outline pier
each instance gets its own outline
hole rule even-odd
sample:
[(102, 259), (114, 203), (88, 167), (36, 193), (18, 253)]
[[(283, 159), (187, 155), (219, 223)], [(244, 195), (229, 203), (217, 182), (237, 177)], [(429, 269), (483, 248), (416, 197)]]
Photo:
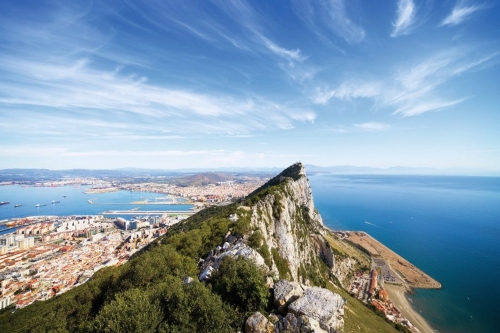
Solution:
[(189, 215), (189, 216), (193, 215), (198, 212), (190, 211), (183, 211), (161, 210), (142, 211), (138, 210), (109, 210), (107, 211), (101, 212), (100, 215), (146, 215), (155, 214), (162, 215), (166, 214), (167, 215)]

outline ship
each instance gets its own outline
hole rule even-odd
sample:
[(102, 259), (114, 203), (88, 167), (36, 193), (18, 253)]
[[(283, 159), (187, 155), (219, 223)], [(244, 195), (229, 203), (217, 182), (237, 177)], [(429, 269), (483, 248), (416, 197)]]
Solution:
[(54, 200), (53, 199), (52, 204), (56, 204), (61, 202), (60, 201), (56, 201)]
[(21, 204), (17, 204), (13, 207), (17, 208), (23, 205)]
[(38, 208), (41, 207), (46, 206), (46, 204), (38, 204), (34, 206)]
[(6, 205), (11, 203), (8, 201), (4, 201), (6, 202), (0, 202), (0, 205)]

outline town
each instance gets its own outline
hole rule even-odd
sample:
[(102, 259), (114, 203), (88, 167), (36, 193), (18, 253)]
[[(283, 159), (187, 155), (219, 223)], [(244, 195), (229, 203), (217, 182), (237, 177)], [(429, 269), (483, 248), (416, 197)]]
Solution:
[(166, 215), (137, 217), (129, 221), (122, 218), (112, 219), (101, 215), (91, 216), (69, 216), (65, 217), (41, 216), (20, 219), (15, 222), (24, 222), (12, 233), (0, 235), (0, 309), (13, 305), (17, 308), (22, 308), (36, 301), (46, 300), (86, 282), (96, 272), (103, 267), (120, 265), (127, 261), (131, 255), (145, 246), (161, 235), (165, 234), (170, 226), (186, 218), (188, 214)]
[[(137, 251), (167, 232), (169, 227), (185, 219), (204, 207), (215, 205), (223, 205), (244, 197), (262, 185), (267, 180), (256, 177), (248, 177), (242, 181), (226, 181), (212, 182), (201, 186), (197, 185), (179, 186), (173, 184), (149, 182), (145, 183), (121, 183), (93, 178), (70, 178), (56, 181), (40, 182), (21, 186), (50, 187), (70, 186), (81, 187), (86, 194), (104, 193), (122, 190), (138, 192), (159, 193), (160, 197), (131, 203), (136, 205), (175, 204), (190, 204), (194, 206), (191, 211), (137, 211), (133, 209), (129, 211), (106, 211), (99, 215), (63, 216), (37, 216), (5, 220), (0, 223), (13, 232), (0, 234), (0, 310), (9, 306), (22, 308), (36, 301), (46, 300), (71, 289), (89, 280), (95, 272), (104, 267), (111, 266), (118, 266), (124, 263)], [(88, 199), (88, 204), (99, 204), (98, 199)], [(111, 215), (135, 215), (130, 219)], [(1, 185), (15, 185), (13, 181)]]

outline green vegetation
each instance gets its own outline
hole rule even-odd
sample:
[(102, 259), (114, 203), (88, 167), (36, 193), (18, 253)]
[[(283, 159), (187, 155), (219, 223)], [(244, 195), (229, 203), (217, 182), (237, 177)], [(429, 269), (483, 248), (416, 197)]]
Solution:
[(292, 279), (292, 275), (289, 266), (288, 262), (283, 258), (280, 256), (276, 248), (272, 248), (271, 251), (274, 262), (275, 263), (279, 273), (280, 279)]
[[(282, 202), (295, 199), (289, 191), (289, 182), (300, 178), (301, 165), (295, 164), (243, 201), (229, 205), (208, 208), (171, 228), (167, 235), (155, 241), (132, 257), (129, 262), (119, 267), (104, 268), (97, 272), (88, 283), (47, 301), (35, 303), (24, 309), (0, 311), (0, 332), (83, 332), (148, 332), (155, 333), (220, 332), (224, 333), (242, 331), (245, 320), (249, 314), (258, 311), (265, 313), (272, 311), (271, 293), (266, 284), (266, 272), (247, 259), (226, 257), (208, 283), (199, 282), (197, 278), (199, 273), (198, 261), (223, 242), (228, 231), (237, 236), (245, 236), (249, 245), (260, 253), (269, 268), (275, 263), (281, 278), (292, 279), (289, 263), (281, 256), (276, 248), (269, 249), (261, 230), (251, 230), (251, 211), (241, 205), (252, 206), (269, 195), (274, 196), (272, 212), (258, 209), (259, 216), (265, 215), (270, 220), (281, 217), (283, 211)], [(300, 278), (309, 280), (312, 285), (327, 287), (348, 300), (345, 314), (345, 333), (356, 332), (396, 332), (395, 327), (376, 315), (365, 305), (334, 284), (339, 282), (319, 257), (312, 256), (311, 262), (302, 262), (297, 273)], [(300, 249), (305, 251), (312, 231), (315, 227), (309, 217), (309, 211), (296, 205), (292, 231), (298, 240)], [(327, 234), (328, 243), (337, 258), (355, 257), (362, 265), (369, 264), (369, 257), (350, 244), (339, 241), (334, 234)], [(229, 217), (235, 214), (239, 217), (234, 223)], [(184, 282), (186, 277), (191, 277), (195, 280), (189, 283)]]
[(270, 293), (269, 289), (266, 285), (266, 273), (249, 260), (241, 258), (235, 259), (231, 257), (225, 257), (211, 282), (214, 290), (238, 310), (242, 314), (244, 319), (254, 312), (257, 311), (265, 312), (270, 298)]
[[(191, 217), (187, 221), (172, 228), (167, 236), (153, 243), (135, 255), (128, 263), (120, 267), (100, 269), (88, 283), (45, 302), (37, 302), (26, 308), (12, 312), (1, 312), (0, 317), (0, 332), (202, 332), (234, 332), (242, 328), (244, 321), (244, 313), (256, 308), (260, 309), (268, 303), (264, 277), (258, 278), (259, 270), (252, 271), (253, 264), (239, 261), (224, 263), (226, 272), (222, 281), (243, 300), (248, 303), (248, 307), (237, 306), (220, 285), (214, 286), (199, 282), (195, 279), (199, 273), (197, 265), (198, 259), (223, 242), (224, 237), (230, 229), (242, 231), (249, 227), (249, 219), (241, 218), (235, 223), (226, 218), (236, 212), (241, 214), (236, 205), (210, 208)], [(247, 290), (239, 291), (246, 278), (254, 282)], [(232, 281), (236, 276), (230, 268), (234, 264), (238, 276), (243, 277), (240, 282)], [(196, 280), (188, 284), (183, 282), (184, 278), (190, 276)], [(252, 294), (250, 290), (256, 290), (257, 296)]]

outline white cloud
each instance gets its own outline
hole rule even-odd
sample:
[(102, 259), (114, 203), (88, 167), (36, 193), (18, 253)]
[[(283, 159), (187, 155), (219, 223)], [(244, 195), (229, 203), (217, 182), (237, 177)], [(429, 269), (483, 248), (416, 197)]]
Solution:
[(407, 105), (403, 105), (397, 108), (394, 112), (394, 114), (399, 114), (405, 117), (420, 115), (420, 114), (431, 111), (439, 111), (456, 105), (468, 99), (469, 98), (462, 98), (457, 100), (447, 101), (443, 101), (435, 100), (425, 101), (418, 103), (413, 102), (415, 101), (410, 101)]
[[(91, 63), (85, 59), (66, 64), (23, 60), (0, 56), (0, 69), (13, 78), (9, 81), (0, 82), (0, 103), (11, 107), (26, 108), (33, 106), (66, 110), (70, 110), (93, 127), (99, 126), (98, 119), (90, 119), (98, 111), (119, 114), (130, 114), (139, 117), (139, 124), (153, 124), (154, 128), (162, 126), (176, 132), (201, 133), (219, 133), (246, 134), (255, 130), (278, 128), (293, 128), (292, 120), (311, 121), (311, 111), (297, 110), (263, 98), (237, 97), (214, 93), (201, 93), (179, 88), (164, 87), (147, 83), (147, 78), (122, 75), (118, 72), (107, 72), (91, 67)], [(118, 126), (105, 122), (104, 127)], [(281, 119), (278, 123), (272, 122), (276, 119)]]
[(459, 24), (471, 18), (472, 14), (486, 7), (483, 5), (474, 5), (466, 6), (463, 1), (459, 1), (452, 10), (450, 14), (441, 22), (440, 26), (454, 26)]
[(392, 75), (387, 78), (377, 80), (351, 79), (342, 83), (335, 88), (317, 88), (311, 99), (318, 104), (327, 104), (331, 99), (346, 100), (364, 98), (370, 98), (376, 101), (376, 107), (385, 107), (394, 110), (393, 113), (404, 117), (420, 115), (427, 112), (442, 110), (454, 106), (466, 100), (471, 96), (447, 97), (442, 95), (440, 88), (458, 76), (471, 70), (482, 69), (491, 64), (493, 59), (498, 58), (499, 52), (493, 52), (479, 58), (471, 55), (472, 51), (478, 52), (472, 48), (458, 48), (436, 54), (416, 64), (402, 66)]
[(361, 130), (368, 131), (383, 131), (389, 129), (391, 126), (387, 124), (383, 123), (375, 122), (366, 122), (368, 123), (355, 124), (354, 127)]
[(344, 39), (347, 42), (353, 44), (361, 42), (365, 38), (366, 34), (364, 28), (360, 25), (355, 23), (350, 17), (347, 11), (344, 0), (329, 0), (325, 1), (303, 0), (293, 0), (294, 11), (306, 24), (310, 30), (329, 45), (335, 47), (329, 37), (332, 32)]
[(262, 40), (265, 46), (272, 52), (276, 55), (287, 59), (301, 62), (307, 58), (301, 55), (301, 51), (299, 49), (291, 50), (286, 49), (279, 46), (267, 38), (261, 35), (258, 36), (262, 39)]
[(331, 98), (335, 98), (343, 100), (347, 100), (359, 98), (369, 98), (379, 96), (382, 88), (380, 83), (376, 82), (367, 82), (361, 81), (351, 80), (349, 81), (343, 82), (340, 86), (334, 89), (317, 89), (315, 94), (313, 97), (313, 101), (318, 104), (326, 104)]
[(415, 3), (411, 0), (398, 0), (398, 7), (395, 21), (393, 23), (393, 30), (391, 34), (393, 38), (410, 33), (411, 29), (415, 22), (416, 12), (416, 8)]

